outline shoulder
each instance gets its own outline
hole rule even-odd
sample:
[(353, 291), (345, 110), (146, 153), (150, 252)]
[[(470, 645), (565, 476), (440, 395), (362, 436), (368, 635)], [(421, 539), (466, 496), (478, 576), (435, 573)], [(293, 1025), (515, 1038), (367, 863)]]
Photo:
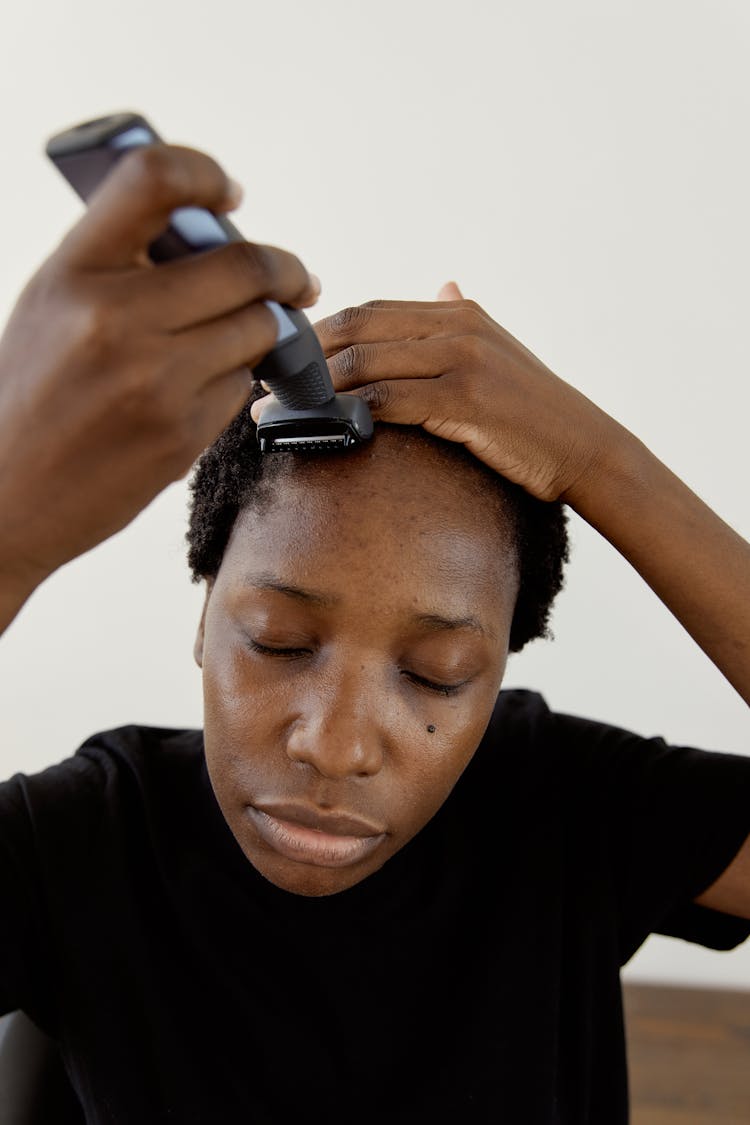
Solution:
[(526, 689), (503, 689), (498, 696), (482, 741), (482, 746), (486, 751), (495, 746), (503, 746), (507, 752), (522, 751), (551, 767), (558, 761), (567, 771), (584, 766), (597, 767), (606, 755), (622, 750), (631, 750), (638, 745), (651, 747), (653, 753), (666, 745), (661, 738), (646, 739), (631, 731), (601, 721), (554, 711), (540, 693)]
[(525, 740), (548, 744), (555, 744), (565, 741), (597, 743), (626, 740), (664, 742), (660, 739), (645, 739), (631, 731), (603, 721), (553, 710), (541, 693), (527, 689), (515, 688), (500, 690), (484, 737), (512, 733)]
[(140, 770), (150, 768), (157, 769), (164, 766), (175, 767), (193, 762), (201, 757), (203, 750), (203, 731), (195, 729), (164, 728), (132, 724), (96, 733), (87, 738), (75, 753), (74, 758), (100, 764), (103, 769), (113, 765), (117, 768)]
[(23, 811), (32, 818), (58, 810), (69, 815), (78, 807), (82, 810), (95, 804), (110, 804), (137, 790), (142, 794), (155, 786), (160, 786), (176, 775), (196, 774), (203, 761), (203, 731), (151, 727), (132, 724), (93, 734), (69, 757), (34, 774), (17, 773), (0, 785), (0, 816)]
[(518, 689), (502, 689), (497, 697), (484, 738), (485, 741), (501, 735), (507, 736), (511, 734), (527, 741), (541, 736), (548, 727), (552, 713), (544, 697), (537, 691)]
[(669, 744), (661, 735), (646, 736), (610, 723), (551, 710), (544, 698), (534, 691), (509, 690), (500, 692), (477, 755), (481, 760), (502, 761), (505, 767), (532, 774), (536, 779), (551, 778), (561, 793), (567, 791), (574, 805), (588, 799), (593, 792), (610, 803), (631, 811), (637, 805), (641, 812), (650, 805), (668, 819), (682, 808), (694, 815), (720, 806), (720, 802), (738, 794), (745, 803), (750, 796), (750, 756)]
[(204, 760), (202, 731), (198, 729), (163, 728), (138, 725), (128, 725), (96, 733), (86, 740), (76, 752), (72, 762), (83, 761), (95, 774), (97, 784), (110, 799), (133, 800), (139, 804), (172, 799), (199, 785)]
[(569, 825), (585, 826), (587, 834), (594, 820), (605, 830), (598, 838), (609, 841), (619, 869), (633, 871), (632, 882), (655, 883), (660, 864), (665, 870), (664, 885), (686, 886), (685, 898), (710, 909), (750, 921), (750, 756), (668, 744), (662, 736), (646, 737), (610, 724), (551, 711), (540, 694), (526, 691), (501, 692), (487, 730), (485, 751), (507, 761), (501, 750), (525, 749), (526, 760), (523, 773), (535, 781), (534, 797), (548, 789), (563, 801)]
[(99, 878), (103, 866), (111, 866), (119, 855), (134, 863), (145, 855), (166, 854), (171, 842), (178, 850), (187, 846), (210, 805), (210, 795), (203, 776), (204, 764), (202, 732), (131, 725), (92, 734), (72, 756), (34, 775), (17, 774), (0, 786), (0, 819), (4, 840), (17, 857), (28, 856), (27, 869), (36, 870), (36, 856), (45, 872), (56, 872), (55, 878), (65, 881), (64, 871), (77, 872), (76, 878)]

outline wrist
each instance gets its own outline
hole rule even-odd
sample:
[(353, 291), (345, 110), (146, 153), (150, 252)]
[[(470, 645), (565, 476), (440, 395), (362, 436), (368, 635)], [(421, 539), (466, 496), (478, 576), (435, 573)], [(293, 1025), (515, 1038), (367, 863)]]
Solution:
[(0, 559), (0, 634), (8, 627), (34, 592), (48, 576), (50, 572), (36, 567), (22, 567), (15, 563), (11, 564)]
[(646, 496), (650, 490), (655, 467), (663, 468), (650, 450), (633, 434), (612, 418), (605, 415), (607, 424), (584, 469), (571, 486), (561, 493), (560, 498), (596, 528), (611, 512), (611, 505), (628, 500), (635, 502), (638, 496)]

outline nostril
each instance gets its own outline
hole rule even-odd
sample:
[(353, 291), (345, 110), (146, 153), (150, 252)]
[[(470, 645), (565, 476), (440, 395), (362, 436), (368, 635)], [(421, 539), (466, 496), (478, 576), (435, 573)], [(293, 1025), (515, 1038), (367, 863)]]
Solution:
[(367, 778), (380, 770), (383, 758), (376, 733), (372, 731), (355, 738), (343, 736), (338, 738), (316, 732), (308, 727), (297, 726), (290, 734), (287, 743), (287, 755), (290, 760), (311, 766), (321, 775), (333, 779), (346, 777)]

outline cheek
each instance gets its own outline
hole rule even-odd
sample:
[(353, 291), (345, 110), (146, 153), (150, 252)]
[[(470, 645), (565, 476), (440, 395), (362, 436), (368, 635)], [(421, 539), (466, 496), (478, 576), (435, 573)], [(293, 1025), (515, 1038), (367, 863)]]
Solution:
[(206, 624), (204, 643), (202, 674), (206, 725), (215, 725), (226, 728), (238, 724), (243, 728), (250, 724), (256, 727), (272, 714), (279, 695), (277, 688), (261, 664), (252, 660), (242, 640), (224, 617), (218, 614), (212, 617), (209, 613)]
[(435, 727), (434, 732), (422, 725), (413, 743), (414, 751), (410, 756), (413, 768), (418, 775), (418, 787), (424, 792), (430, 792), (434, 811), (443, 802), (471, 760), (480, 742), (489, 721), (495, 697), (489, 701), (474, 701), (456, 707), (450, 715), (434, 715), (428, 725)]
[(206, 761), (214, 788), (226, 815), (233, 802), (233, 792), (253, 761), (259, 758), (255, 747), (268, 743), (267, 721), (276, 713), (277, 701), (269, 687), (250, 674), (248, 664), (237, 651), (237, 642), (222, 621), (212, 623), (209, 617), (206, 625), (202, 672), (204, 712), (204, 737)]

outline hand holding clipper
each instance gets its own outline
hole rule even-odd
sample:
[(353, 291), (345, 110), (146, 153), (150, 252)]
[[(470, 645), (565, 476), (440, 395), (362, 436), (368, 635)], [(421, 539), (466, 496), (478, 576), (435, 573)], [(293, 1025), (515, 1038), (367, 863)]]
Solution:
[[(278, 323), (277, 344), (254, 369), (256, 377), (266, 382), (278, 401), (266, 410), (257, 432), (263, 453), (278, 449), (308, 449), (343, 448), (371, 437), (374, 428), (367, 404), (357, 396), (335, 394), (322, 348), (305, 313), (273, 301), (265, 301)], [(48, 156), (85, 202), (116, 162), (131, 148), (164, 142), (144, 117), (134, 113), (120, 113), (85, 122), (52, 137), (45, 148)], [(231, 241), (244, 241), (239, 231), (227, 218), (196, 207), (182, 207), (172, 213), (168, 229), (148, 247), (148, 257), (156, 263), (219, 247)]]

